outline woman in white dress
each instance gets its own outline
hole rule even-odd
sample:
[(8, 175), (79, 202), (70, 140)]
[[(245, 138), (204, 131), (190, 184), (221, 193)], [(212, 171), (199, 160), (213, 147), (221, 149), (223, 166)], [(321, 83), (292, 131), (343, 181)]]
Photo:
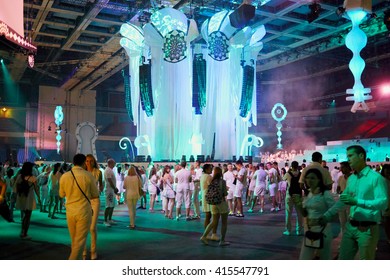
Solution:
[(159, 179), (157, 175), (157, 171), (155, 167), (153, 167), (150, 172), (149, 177), (148, 186), (148, 190), (150, 198), (150, 206), (149, 210), (150, 212), (154, 212), (154, 204), (156, 199), (157, 193), (158, 183)]
[(168, 217), (169, 219), (173, 219), (173, 208), (175, 203), (175, 199), (176, 193), (174, 190), (173, 183), (173, 178), (170, 173), (170, 168), (169, 166), (165, 166), (163, 173), (162, 182), (163, 180), (163, 192), (162, 194), (167, 200), (164, 211), (165, 211), (165, 217)]
[(18, 209), (23, 213), (23, 217), (20, 238), (25, 239), (32, 239), (27, 235), (29, 227), (32, 212), (36, 207), (36, 200), (35, 195), (37, 196), (39, 205), (41, 203), (38, 189), (37, 185), (37, 181), (35, 176), (33, 176), (33, 168), (34, 164), (30, 162), (25, 162), (23, 165), (21, 170), (15, 181), (16, 191), (17, 189), (16, 208)]

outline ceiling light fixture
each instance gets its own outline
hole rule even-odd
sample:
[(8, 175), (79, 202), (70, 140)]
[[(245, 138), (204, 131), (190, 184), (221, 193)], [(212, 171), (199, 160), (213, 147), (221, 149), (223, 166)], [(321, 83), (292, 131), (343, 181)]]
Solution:
[(313, 3), (308, 6), (310, 10), (310, 12), (307, 16), (307, 21), (310, 23), (317, 19), (319, 16), (321, 8), (320, 4), (316, 3)]

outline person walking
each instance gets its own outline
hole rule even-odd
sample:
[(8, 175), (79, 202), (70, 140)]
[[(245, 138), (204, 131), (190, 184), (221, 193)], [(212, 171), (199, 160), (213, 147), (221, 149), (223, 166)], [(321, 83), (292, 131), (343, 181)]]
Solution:
[[(91, 241), (91, 245), (90, 249), (91, 255), (91, 260), (97, 260), (97, 224), (100, 208), (100, 198), (98, 197), (96, 198), (92, 198), (90, 199), (93, 212), (91, 225), (90, 229)], [(86, 156), (86, 170), (94, 176), (96, 184), (96, 188), (100, 194), (103, 190), (103, 184), (102, 173), (98, 167), (97, 162), (95, 158), (91, 153)], [(83, 259), (86, 259), (87, 253), (87, 246), (84, 246)]]
[(33, 169), (34, 163), (29, 162), (25, 162), (23, 165), (21, 170), (15, 181), (16, 189), (17, 193), (16, 204), (16, 208), (20, 210), (22, 215), (22, 226), (20, 236), (20, 238), (27, 240), (32, 238), (27, 234), (29, 229), (32, 212), (36, 207), (36, 201), (35, 194), (38, 198), (38, 203), (41, 204), (36, 178), (33, 174)]
[(217, 227), (219, 219), (221, 218), (221, 236), (219, 246), (226, 246), (231, 244), (225, 240), (227, 229), (227, 224), (229, 209), (228, 205), (226, 201), (227, 191), (226, 183), (223, 179), (222, 169), (219, 167), (215, 167), (213, 171), (214, 175), (212, 179), (212, 184), (213, 182), (221, 188), (220, 191), (222, 194), (222, 200), (219, 204), (211, 205), (212, 222), (208, 224), (203, 234), (200, 239), (205, 245), (208, 245), (208, 241), (207, 236), (213, 229)]
[(127, 204), (130, 221), (130, 225), (128, 227), (133, 230), (135, 229), (136, 206), (138, 199), (142, 196), (143, 192), (142, 187), (142, 181), (140, 177), (138, 175), (134, 166), (131, 166), (128, 171), (127, 175), (124, 179), (124, 183), (123, 187), (125, 190), (126, 204)]
[(374, 260), (380, 232), (379, 224), (381, 220), (381, 213), (388, 208), (388, 194), (387, 185), (385, 179), (382, 175), (369, 167), (366, 162), (366, 151), (361, 145), (352, 145), (347, 148), (347, 157), (350, 167), (354, 170), (354, 174), (350, 175), (347, 181), (346, 188), (340, 196), (340, 199), (332, 209), (323, 215), (321, 223), (325, 224), (344, 207), (350, 206), (349, 221), (345, 227), (340, 245), (339, 259), (344, 260), (353, 260), (359, 251), (359, 259)]
[(85, 170), (86, 166), (86, 156), (82, 154), (76, 154), (73, 159), (74, 166), (72, 169), (61, 176), (60, 183), (59, 195), (62, 199), (66, 197), (66, 215), (68, 228), (71, 240), (71, 252), (68, 260), (78, 260), (82, 259), (83, 250), (85, 246), (88, 233), (90, 230), (92, 219), (92, 212), (91, 199), (99, 198), (99, 193), (97, 188), (95, 179), (91, 173)]

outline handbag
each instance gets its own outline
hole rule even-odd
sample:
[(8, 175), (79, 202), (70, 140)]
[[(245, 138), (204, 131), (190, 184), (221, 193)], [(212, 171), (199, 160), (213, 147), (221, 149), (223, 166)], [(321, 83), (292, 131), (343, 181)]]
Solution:
[(91, 207), (92, 217), (94, 213), (94, 212), (92, 208), (92, 206), (90, 200), (83, 191), (79, 185), (77, 180), (72, 170), (70, 171), (73, 176), (76, 183), (78, 187), (84, 196), (87, 200)]
[(304, 245), (309, 248), (317, 249), (321, 249), (323, 248), (324, 240), (324, 235), (323, 230), (326, 228), (324, 227), (323, 226), (320, 232), (314, 232), (309, 229), (309, 230), (305, 232), (304, 241)]
[(223, 200), (222, 187), (222, 180), (213, 180), (208, 187), (205, 197), (206, 202), (211, 205), (216, 205), (220, 204)]

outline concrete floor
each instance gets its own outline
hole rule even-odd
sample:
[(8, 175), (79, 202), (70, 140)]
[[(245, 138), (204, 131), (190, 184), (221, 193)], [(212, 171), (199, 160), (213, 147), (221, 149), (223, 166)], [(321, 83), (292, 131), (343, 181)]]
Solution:
[[(102, 214), (103, 206), (100, 213), (98, 228), (98, 258), (104, 260), (140, 260), (144, 259), (153, 260), (235, 260), (297, 260), (303, 238), (299, 236), (284, 236), (284, 210), (274, 214), (268, 211), (262, 214), (256, 213), (247, 213), (245, 208), (245, 218), (229, 217), (228, 222), (228, 230), (226, 240), (232, 243), (226, 247), (219, 247), (217, 242), (209, 242), (210, 246), (204, 246), (199, 240), (203, 230), (203, 219), (199, 220), (186, 221), (183, 219), (179, 221), (166, 219), (160, 212), (161, 202), (157, 204), (156, 213), (150, 213), (146, 210), (137, 209), (136, 230), (130, 230), (126, 227), (129, 223), (127, 205), (118, 205), (115, 209), (113, 219), (118, 223), (109, 228), (103, 225)], [(19, 212), (15, 211), (16, 223), (10, 223), (0, 220), (0, 259), (7, 260), (64, 260), (68, 258), (70, 251), (70, 240), (66, 223), (65, 214), (59, 214), (56, 220), (48, 219), (46, 213), (33, 211), (29, 233), (33, 240), (25, 241), (19, 238), (20, 227)], [(387, 243), (382, 228), (377, 254), (377, 259), (384, 260), (390, 259), (390, 247)], [(339, 229), (338, 223), (333, 223), (334, 235), (337, 236)], [(335, 254), (340, 239), (335, 237), (333, 244)], [(267, 204), (267, 209), (271, 208)]]

